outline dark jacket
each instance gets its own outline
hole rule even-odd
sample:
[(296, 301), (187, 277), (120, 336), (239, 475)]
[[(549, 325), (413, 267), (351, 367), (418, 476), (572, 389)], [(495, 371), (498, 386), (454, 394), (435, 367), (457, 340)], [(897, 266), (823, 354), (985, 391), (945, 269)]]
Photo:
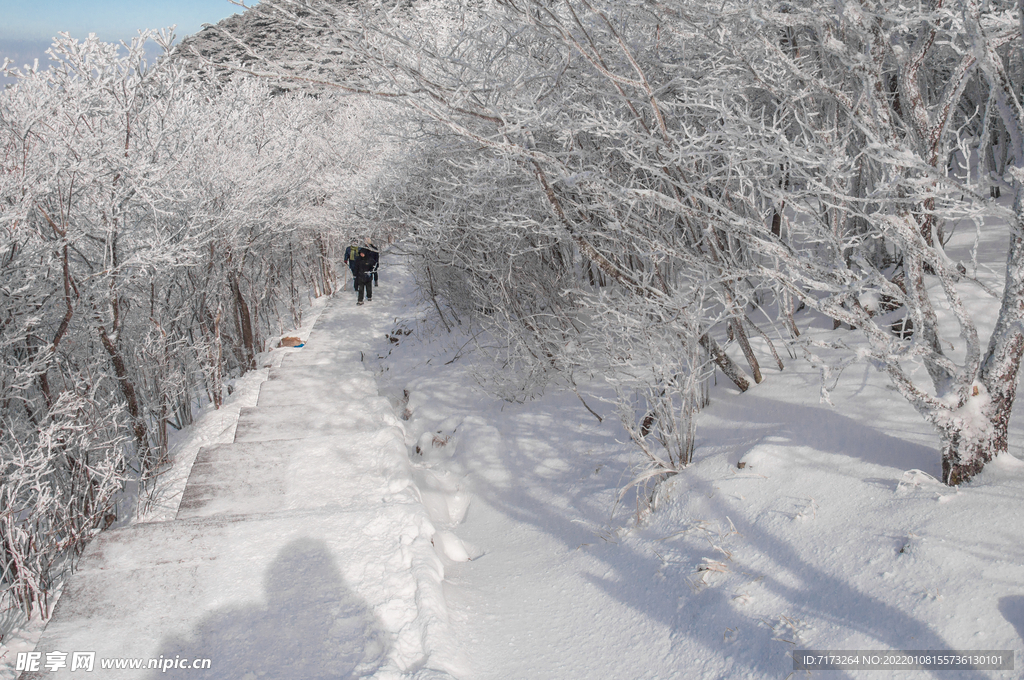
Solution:
[(358, 256), (355, 261), (354, 273), (355, 277), (358, 282), (364, 282), (372, 280), (372, 274), (376, 267), (376, 260), (372, 258), (361, 249)]
[(366, 259), (372, 262), (372, 267), (371, 271), (376, 271), (379, 263), (379, 253), (372, 245), (368, 247), (359, 247), (359, 253), (361, 254), (365, 253)]

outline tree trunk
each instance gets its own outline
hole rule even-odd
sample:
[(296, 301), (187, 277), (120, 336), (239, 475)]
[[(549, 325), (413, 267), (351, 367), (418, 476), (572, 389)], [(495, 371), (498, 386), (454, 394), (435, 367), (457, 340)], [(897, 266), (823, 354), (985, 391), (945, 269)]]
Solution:
[(328, 251), (322, 235), (318, 234), (315, 239), (319, 254), (319, 267), (320, 275), (323, 281), (323, 286), (325, 294), (330, 295), (333, 293), (332, 279), (330, 272), (330, 260)]
[(251, 370), (256, 368), (256, 352), (251, 313), (242, 293), (240, 287), (237, 274), (232, 274), (230, 284), (235, 300), (245, 356), (245, 369)]
[(943, 432), (942, 441), (942, 478), (944, 483), (950, 486), (958, 486), (968, 481), (982, 471), (985, 464), (991, 460), (994, 454), (992, 437), (992, 433), (978, 437), (972, 437), (966, 429), (959, 428)]
[(768, 347), (770, 352), (775, 360), (779, 370), (784, 370), (784, 364), (776, 349), (774, 344), (766, 333), (757, 326), (748, 316), (744, 315), (743, 317), (743, 321), (746, 326), (760, 336), (764, 340)]
[(112, 364), (129, 412), (133, 422), (133, 430), (141, 455), (148, 447), (148, 430), (144, 419), (142, 415), (134, 385), (131, 381), (127, 367), (122, 355), (110, 338), (103, 326), (98, 326), (97, 330), (102, 344), (110, 357)]
[(942, 453), (943, 481), (952, 486), (966, 482), (981, 471), (986, 463), (1008, 449), (1008, 428), (1016, 392), (1022, 355), (1024, 355), (1024, 321), (1024, 235), (1021, 230), (1024, 223), (1024, 187), (1018, 186), (1015, 207), (1018, 222), (1011, 231), (1006, 270), (1006, 278), (1001, 307), (985, 358), (980, 367), (978, 381), (986, 391), (987, 404), (985, 410), (988, 426), (982, 435), (972, 434), (976, 427), (968, 428), (961, 423), (954, 429), (944, 432)]
[(734, 331), (737, 341), (751, 369), (754, 380), (756, 384), (760, 384), (763, 380), (758, 361), (751, 346), (745, 329), (742, 322), (742, 316), (734, 316), (730, 321), (730, 325)]
[(783, 317), (784, 323), (794, 339), (799, 337), (800, 333), (795, 321), (792, 297), (788, 291), (783, 291), (780, 300), (783, 310)]
[(737, 387), (741, 392), (745, 392), (749, 387), (749, 383), (740, 369), (725, 352), (719, 344), (709, 334), (705, 334), (698, 340), (701, 346), (709, 355), (716, 364), (723, 372)]

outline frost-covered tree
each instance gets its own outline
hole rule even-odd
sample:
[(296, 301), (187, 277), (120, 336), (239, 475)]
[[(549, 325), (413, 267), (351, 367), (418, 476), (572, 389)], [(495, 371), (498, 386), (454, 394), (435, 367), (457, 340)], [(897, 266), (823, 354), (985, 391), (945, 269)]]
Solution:
[(255, 365), (269, 337), (300, 321), (300, 296), (329, 293), (335, 288), (334, 260), (343, 185), (331, 185), (347, 156), (341, 145), (352, 133), (333, 105), (307, 96), (274, 97), (266, 83), (234, 82), (213, 86), (188, 77), (176, 60), (166, 57), (149, 66), (144, 60), (144, 42), (154, 38), (169, 48), (170, 38), (146, 33), (121, 49), (92, 38), (80, 42), (65, 36), (55, 42), (48, 71), (14, 72), (18, 83), (0, 94), (0, 478), (0, 597), (46, 612), (46, 597), (93, 532), (121, 518), (132, 505), (124, 493), (127, 482), (144, 483), (162, 468), (170, 429), (188, 424), (197, 405), (210, 402), (218, 408), (233, 378)]
[[(1024, 155), (1013, 145), (1021, 114), (1011, 66), (1021, 47), (1019, 6), (939, 1), (930, 3), (765, 3), (764, 7), (689, 4), (678, 6), (506, 3), (521, 28), (516, 37), (531, 29), (528, 52), (517, 53), (534, 68), (508, 67), (536, 97), (504, 107), (496, 96), (474, 112), (500, 120), (489, 138), (459, 119), (466, 132), (533, 167), (555, 214), (578, 249), (624, 290), (652, 298), (679, 287), (673, 265), (713, 300), (707, 326), (758, 299), (757, 290), (771, 289), (774, 315), (798, 331), (789, 313), (790, 296), (863, 332), (868, 350), (849, 345), (850, 357), (871, 358), (941, 435), (944, 481), (956, 485), (976, 474), (990, 457), (1004, 451), (1020, 357), (1021, 265), (1017, 242), (1019, 217), (987, 199), (989, 178), (974, 168), (990, 144), (987, 132), (994, 116), (1010, 138), (1004, 156), (1018, 162)], [(998, 217), (1008, 224), (1010, 244), (1000, 317), (985, 349), (965, 294), (974, 288), (970, 263), (953, 261), (943, 249), (947, 224)], [(637, 268), (616, 257), (616, 249), (661, 255), (665, 264)], [(964, 105), (969, 83), (977, 90), (983, 73), (989, 100), (982, 110)], [(537, 34), (574, 48), (555, 59)], [(670, 214), (672, 229), (656, 229), (658, 210)], [(739, 331), (748, 324), (730, 323), (729, 328), (750, 358)], [(948, 308), (953, 332), (942, 324), (941, 308)], [(586, 63), (585, 76), (573, 71), (573, 59)], [(460, 100), (448, 109), (471, 109)], [(925, 383), (913, 369), (924, 366)]]
[(42, 605), (67, 556), (80, 552), (92, 530), (113, 516), (116, 497), (126, 480), (147, 464), (151, 433), (140, 378), (132, 363), (128, 326), (134, 299), (125, 294), (132, 281), (145, 272), (154, 233), (138, 223), (141, 216), (159, 209), (151, 192), (161, 171), (158, 154), (149, 142), (150, 121), (160, 117), (161, 98), (179, 91), (183, 79), (171, 69), (142, 69), (143, 38), (133, 42), (121, 57), (115, 47), (91, 39), (81, 43), (64, 37), (52, 47), (53, 67), (45, 72), (22, 74), (20, 83), (3, 94), (0, 115), (3, 153), (2, 224), (2, 376), (3, 495), (0, 507), (0, 549), (4, 591), (29, 609), (34, 602)]
[[(677, 367), (650, 372), (646, 393), (688, 404), (696, 400), (674, 389), (713, 362), (743, 391), (750, 379), (730, 357), (732, 342), (756, 382), (764, 376), (749, 337), (756, 334), (781, 368), (770, 331), (773, 325), (791, 340), (802, 334), (793, 306), (800, 302), (861, 333), (804, 343), (834, 368), (862, 358), (873, 361), (941, 436), (944, 481), (953, 485), (971, 479), (992, 456), (1004, 451), (1022, 344), (1018, 214), (989, 199), (1002, 181), (991, 169), (1006, 166), (1015, 192), (1020, 152), (1021, 9), (1017, 3), (968, 0), (720, 3), (697, 0), (677, 3), (511, 0), (477, 3), (426, 3), (411, 8), (268, 0), (264, 4), (293, 16), (314, 14), (358, 69), (322, 75), (321, 83), (404, 102), (436, 141), (429, 170), (403, 175), (414, 186), (398, 195), (397, 208), (423, 232), (426, 284), (440, 288), (454, 311), (475, 315), (506, 347), (505, 363), (532, 374), (570, 374), (596, 364), (639, 377), (645, 364)], [(945, 249), (951, 227), (990, 218), (1006, 220), (1010, 245), (1001, 316), (987, 344), (965, 297), (980, 289), (972, 261), (957, 262)], [(635, 412), (638, 442), (653, 433), (667, 443), (679, 431), (658, 415), (668, 408), (655, 400)]]
[[(976, 170), (990, 143), (987, 131), (996, 112), (1008, 130), (1014, 122), (999, 110), (999, 87), (978, 88), (980, 53), (989, 58), (981, 72), (1004, 73), (1002, 53), (1020, 50), (1020, 27), (1012, 9), (994, 3), (984, 13), (976, 2), (772, 4), (732, 25), (732, 33), (748, 37), (729, 46), (750, 77), (748, 91), (763, 96), (763, 103), (739, 109), (755, 133), (743, 136), (742, 146), (750, 158), (761, 158), (768, 167), (781, 151), (791, 160), (779, 166), (787, 184), (766, 194), (792, 212), (780, 244), (758, 248), (772, 258), (765, 274), (809, 305), (863, 332), (869, 349), (857, 351), (885, 371), (898, 391), (940, 432), (944, 482), (957, 485), (975, 475), (992, 456), (1004, 451), (1019, 362), (1020, 259), (1015, 247), (1018, 217), (988, 198), (991, 177)], [(1007, 224), (1010, 247), (1001, 315), (986, 349), (966, 294), (980, 292), (971, 262), (954, 261), (944, 248), (948, 225), (995, 217)], [(965, 107), (965, 90), (987, 89), (989, 102)], [(1008, 152), (1015, 160), (1023, 156), (1015, 148)]]
[[(990, 101), (994, 102), (999, 122), (1005, 132), (1003, 158), (1012, 157), (1013, 165), (1007, 168), (1013, 193), (1012, 215), (1006, 215), (1009, 243), (999, 315), (977, 370), (977, 379), (988, 397), (981, 405), (982, 427), (977, 436), (967, 437), (960, 433), (956, 455), (950, 464), (966, 466), (972, 471), (980, 467), (979, 463), (1007, 450), (1008, 427), (1019, 379), (1021, 357), (1024, 352), (1024, 218), (1024, 106), (1020, 98), (1024, 42), (1024, 5), (1007, 3), (997, 10), (982, 11), (984, 4), (973, 0), (965, 3), (962, 10), (968, 45), (990, 90)], [(1005, 35), (1013, 36), (1008, 49), (999, 49)], [(982, 150), (988, 138), (982, 134), (979, 146)]]

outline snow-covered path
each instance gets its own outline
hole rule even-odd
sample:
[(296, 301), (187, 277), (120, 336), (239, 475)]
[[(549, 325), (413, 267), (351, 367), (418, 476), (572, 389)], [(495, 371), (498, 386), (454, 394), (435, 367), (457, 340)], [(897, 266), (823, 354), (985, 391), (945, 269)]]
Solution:
[[(638, 523), (626, 493), (633, 450), (597, 384), (578, 394), (554, 387), (525, 404), (502, 401), (481, 388), (489, 367), (462, 349), (465, 335), (431, 333), (429, 313), (405, 267), (389, 262), (372, 304), (358, 308), (347, 289), (331, 300), (301, 349), (275, 349), (255, 407), (242, 409), (231, 443), (206, 446), (192, 465), (181, 503), (158, 503), (158, 517), (176, 518), (103, 533), (90, 547), (37, 648), (45, 654), (96, 651), (97, 678), (379, 678), (495, 680), (784, 678), (792, 674), (794, 650), (1003, 650), (1011, 660), (1024, 639), (1024, 510), (1024, 461), (1003, 455), (965, 490), (938, 484), (933, 432), (869, 367), (850, 367), (834, 392), (835, 408), (817, 403), (818, 370), (795, 360), (744, 396), (717, 385), (702, 419), (696, 462), (660, 487), (658, 509)], [(846, 678), (1017, 678), (1016, 670), (850, 670), (835, 675)], [(102, 669), (103, 659), (211, 660), (211, 671)], [(29, 674), (28, 678), (90, 677), (65, 668)], [(1018, 455), (1024, 432), (1018, 421), (1011, 442)]]
[[(24, 674), (25, 678), (80, 677), (80, 669), (72, 669), (77, 653), (95, 652), (95, 669), (103, 678), (177, 677), (253, 678), (448, 677), (441, 669), (454, 663), (441, 588), (443, 570), (432, 543), (434, 531), (412, 479), (403, 427), (360, 359), (371, 337), (380, 334), (382, 294), (372, 305), (357, 308), (349, 291), (341, 291), (329, 304), (303, 348), (275, 350), (286, 355), (262, 385), (257, 407), (242, 408), (232, 444), (204, 447), (196, 458), (176, 518), (103, 533), (90, 545), (36, 648), (43, 653), (38, 671)], [(149, 665), (154, 658), (160, 670), (102, 668), (100, 664)], [(181, 662), (210, 659), (210, 670), (185, 669)]]

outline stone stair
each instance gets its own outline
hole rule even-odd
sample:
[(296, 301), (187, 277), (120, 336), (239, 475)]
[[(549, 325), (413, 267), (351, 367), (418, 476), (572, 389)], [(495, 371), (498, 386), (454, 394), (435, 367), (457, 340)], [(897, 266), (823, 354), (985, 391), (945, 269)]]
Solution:
[[(361, 366), (358, 345), (368, 334), (344, 334), (349, 304), (331, 302), (302, 349), (291, 349), (262, 385), (256, 407), (242, 409), (232, 443), (204, 447), (196, 458), (174, 521), (139, 525), (103, 532), (88, 546), (74, 575), (70, 579), (37, 646), (44, 664), (52, 652), (67, 654), (67, 667), (26, 672), (23, 679), (78, 678), (84, 673), (70, 669), (73, 652), (96, 652), (94, 677), (115, 680), (122, 678), (286, 678), (296, 680), (364, 676), (387, 663), (396, 630), (408, 628), (409, 613), (396, 612), (393, 621), (383, 621), (373, 612), (387, 610), (389, 589), (409, 590), (410, 576), (392, 562), (417, 530), (417, 496), (402, 471), (407, 462), (403, 432), (389, 402), (378, 395), (373, 377)], [(100, 669), (101, 659), (169, 660), (210, 658), (210, 670)], [(366, 564), (349, 567), (346, 558), (355, 541), (364, 554), (381, 554), (380, 574), (366, 573)], [(414, 524), (405, 538), (378, 529), (381, 522)]]

